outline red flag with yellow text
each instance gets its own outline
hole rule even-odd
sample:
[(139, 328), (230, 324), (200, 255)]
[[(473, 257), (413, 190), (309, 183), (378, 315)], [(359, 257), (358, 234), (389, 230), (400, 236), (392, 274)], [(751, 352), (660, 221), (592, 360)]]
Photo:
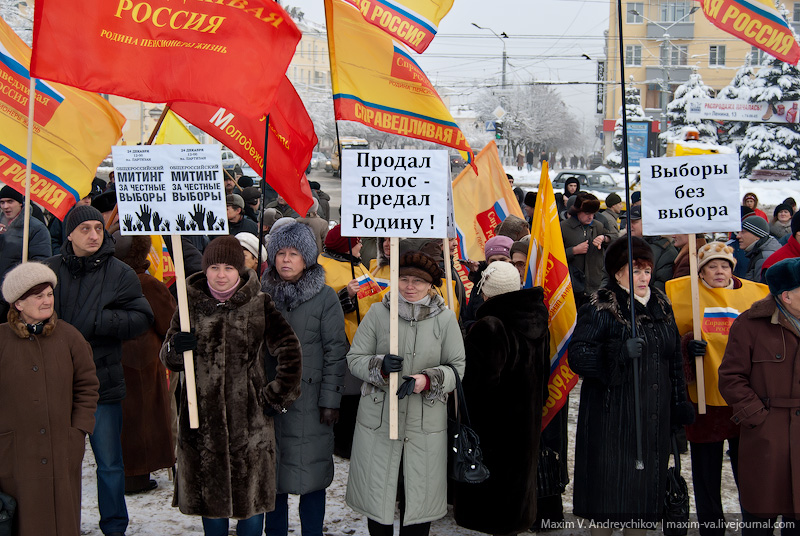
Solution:
[[(313, 202), (310, 188), (304, 173), (310, 161), (313, 149), (318, 144), (312, 121), (288, 77), (284, 76), (275, 101), (269, 112), (270, 135), (267, 156), (267, 167), (266, 180), (287, 202), (297, 213), (305, 215)], [(266, 116), (256, 119), (246, 117), (216, 106), (173, 101), (170, 105), (172, 111), (221, 142), (245, 160), (250, 167), (261, 176), (264, 162), (264, 145), (266, 126)]]
[(395, 39), (418, 53), (424, 52), (437, 33), (439, 23), (452, 7), (454, 0), (345, 0), (351, 4), (357, 7), (366, 21), (381, 29)]
[(429, 80), (404, 47), (379, 29), (365, 22), (357, 9), (343, 0), (325, 0), (329, 48), (331, 59), (331, 78), (336, 119), (356, 121), (380, 131), (432, 142), (459, 150), (466, 161), (473, 165), (473, 153), (465, 137)]
[(215, 1), (135, 0), (36, 0), (31, 71), (35, 77), (62, 83), (86, 90), (118, 95), (148, 102), (188, 101), (229, 107), (252, 117), (260, 117), (269, 109), (302, 34), (285, 11), (273, 0), (219, 0)]

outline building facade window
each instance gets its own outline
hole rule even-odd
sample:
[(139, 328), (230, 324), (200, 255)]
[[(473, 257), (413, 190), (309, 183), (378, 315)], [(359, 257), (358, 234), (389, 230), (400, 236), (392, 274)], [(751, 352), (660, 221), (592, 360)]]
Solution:
[(725, 66), (726, 45), (711, 45), (709, 48), (709, 66)]
[[(627, 18), (626, 22), (629, 24), (642, 24), (643, 22), (644, 4), (641, 2), (627, 2)], [(632, 13), (634, 11), (639, 14)]]
[(800, 22), (800, 2), (794, 2), (793, 7), (792, 17), (793, 22)]
[(642, 45), (627, 45), (625, 52), (625, 66), (641, 66), (642, 62)]
[(670, 46), (663, 46), (661, 49), (661, 65), (674, 66), (686, 66), (688, 63), (688, 46), (682, 45), (672, 45)]
[(691, 10), (691, 6), (689, 2), (671, 2), (662, 2), (660, 8), (661, 22), (674, 22), (679, 21), (688, 15)]
[(768, 56), (768, 54), (764, 51), (755, 46), (751, 46), (751, 65), (762, 65)]

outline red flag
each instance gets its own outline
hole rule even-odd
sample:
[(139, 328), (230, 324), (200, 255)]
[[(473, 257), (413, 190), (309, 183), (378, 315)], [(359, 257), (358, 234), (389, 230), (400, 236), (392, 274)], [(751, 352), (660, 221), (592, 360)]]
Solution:
[[(288, 78), (284, 76), (269, 116), (270, 134), (267, 158), (266, 180), (300, 215), (305, 215), (313, 202), (309, 185), (304, 173), (310, 161), (313, 149), (318, 141), (314, 131), (313, 124), (300, 98)], [(216, 106), (183, 102), (172, 102), (171, 110), (224, 144), (245, 160), (256, 173), (262, 174), (266, 116), (256, 119), (247, 118)]]
[(281, 80), (292, 58), (301, 34), (286, 12), (273, 0), (226, 0), (185, 2), (165, 0), (37, 0), (35, 11), (31, 73), (35, 77), (58, 82), (94, 92), (113, 94), (149, 102), (185, 101), (232, 107), (243, 114), (259, 118), (271, 106)]

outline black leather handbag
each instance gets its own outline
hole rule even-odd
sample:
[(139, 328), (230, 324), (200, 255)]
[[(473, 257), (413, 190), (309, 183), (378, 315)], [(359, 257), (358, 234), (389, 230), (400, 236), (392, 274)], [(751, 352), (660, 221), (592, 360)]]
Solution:
[(471, 484), (478, 484), (489, 478), (490, 472), (483, 463), (483, 458), (477, 433), (471, 428), (462, 385), (458, 372), (452, 365), (448, 365), (453, 370), (456, 379), (455, 400), (456, 419), (448, 419), (448, 477), (454, 481)]
[(547, 497), (559, 495), (565, 491), (566, 485), (562, 476), (562, 466), (558, 452), (540, 442), (540, 450), (537, 468), (537, 497)]
[(668, 468), (667, 481), (667, 487), (665, 497), (663, 519), (663, 532), (665, 536), (686, 536), (688, 532), (689, 510), (689, 496), (687, 483), (681, 475), (681, 469), (680, 456), (676, 438), (672, 434), (671, 441), (675, 465)]

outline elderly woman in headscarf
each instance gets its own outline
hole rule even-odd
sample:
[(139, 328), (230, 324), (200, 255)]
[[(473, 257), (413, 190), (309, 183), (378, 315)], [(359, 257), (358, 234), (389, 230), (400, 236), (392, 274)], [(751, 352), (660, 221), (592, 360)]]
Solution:
[[(464, 374), (464, 351), (463, 342), (455, 314), (444, 306), (444, 300), (431, 289), (441, 284), (442, 272), (435, 260), (419, 251), (405, 253), (399, 260), (400, 272), (398, 287), (390, 292), (398, 292), (398, 354), (390, 354), (390, 294), (386, 294), (381, 304), (373, 306), (360, 325), (347, 358), (350, 370), (362, 383), (346, 496), (347, 505), (368, 517), (367, 527), (371, 536), (392, 534), (396, 499), (400, 500), (400, 535), (427, 536), (431, 522), (447, 514), (447, 407), (447, 393), (455, 389), (455, 374)], [(389, 440), (389, 377), (390, 373), (400, 373), (403, 378), (398, 393), (398, 428), (400, 440)]]
[[(653, 252), (643, 239), (632, 237), (632, 264), (628, 264), (627, 237), (622, 237), (609, 246), (605, 259), (609, 282), (591, 295), (589, 303), (581, 307), (568, 351), (571, 369), (583, 377), (576, 443), (574, 481), (574, 514), (595, 522), (623, 522), (648, 523), (661, 521), (666, 484), (672, 429), (692, 422), (693, 411), (687, 400), (678, 333), (670, 304), (665, 295), (651, 284)], [(637, 418), (640, 418), (642, 458), (637, 460)], [(641, 393), (640, 414), (634, 412), (634, 389)], [(611, 529), (591, 528), (593, 536), (610, 535)], [(631, 300), (635, 311), (636, 333), (634, 338), (631, 320)], [(637, 469), (637, 461), (643, 462), (644, 470)], [(633, 289), (628, 277), (632, 271)]]
[(3, 297), (10, 306), (7, 323), (0, 325), (0, 410), (0, 490), (17, 500), (17, 536), (80, 536), (81, 471), (86, 435), (93, 432), (99, 384), (90, 347), (78, 330), (57, 318), (54, 309), (53, 291), (58, 279), (51, 269), (41, 263), (25, 262), (8, 272), (2, 286)]
[(276, 509), (266, 515), (266, 536), (286, 536), (288, 532), (288, 493), (300, 495), (299, 512), (303, 535), (322, 536), (326, 489), (331, 483), (334, 475), (333, 452), (334, 437), (333, 426), (338, 419), (346, 366), (347, 342), (344, 331), (344, 317), (335, 292), (325, 284), (325, 272), (317, 262), (317, 250), (312, 230), (306, 224), (295, 222), (284, 226), (273, 232), (267, 250), (269, 268), (262, 279), (262, 290), (271, 296), (277, 308), (292, 327), (301, 342), (303, 357), (301, 395), (286, 413), (274, 417), (278, 459)]

